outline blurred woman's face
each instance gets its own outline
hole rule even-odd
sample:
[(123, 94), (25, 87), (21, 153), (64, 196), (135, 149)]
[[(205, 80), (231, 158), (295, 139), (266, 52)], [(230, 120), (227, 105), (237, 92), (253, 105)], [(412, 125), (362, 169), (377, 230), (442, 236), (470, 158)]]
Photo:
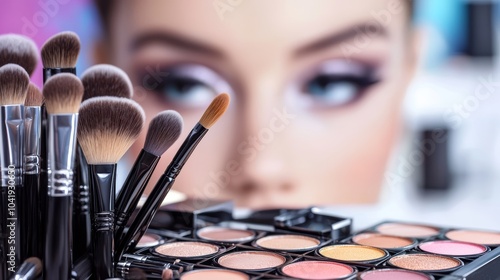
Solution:
[[(161, 110), (172, 109), (181, 113), (185, 121), (183, 139), (218, 92), (228, 92), (232, 99), (230, 109), (205, 137), (179, 176), (174, 189), (200, 199), (232, 199), (241, 207), (304, 206), (314, 204), (363, 203), (376, 201), (383, 181), (386, 163), (397, 138), (401, 103), (414, 61), (408, 23), (408, 8), (404, 0), (272, 0), (161, 1), (142, 0), (138, 1), (121, 1), (115, 8), (111, 21), (108, 61), (126, 70), (136, 85), (135, 99), (144, 107), (149, 121)], [(179, 140), (163, 157), (152, 181), (153, 185), (165, 169), (183, 140)], [(134, 146), (134, 156), (140, 151), (145, 135)]]

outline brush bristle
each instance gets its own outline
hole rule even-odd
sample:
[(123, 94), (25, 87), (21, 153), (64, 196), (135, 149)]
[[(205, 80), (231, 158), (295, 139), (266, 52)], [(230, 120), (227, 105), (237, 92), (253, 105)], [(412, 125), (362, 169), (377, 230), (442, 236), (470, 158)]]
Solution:
[(224, 93), (221, 93), (213, 100), (202, 116), (199, 122), (202, 126), (208, 129), (216, 123), (220, 118), (224, 114), (228, 107), (230, 102), (230, 98), (228, 94)]
[(72, 68), (76, 66), (77, 61), (80, 50), (80, 40), (77, 34), (68, 31), (59, 33), (51, 37), (46, 41), (42, 47), (41, 51), (41, 55), (42, 61), (44, 68)]
[(25, 69), (18, 65), (14, 64), (6, 64), (0, 68), (0, 105), (11, 105), (24, 104), (26, 97), (28, 86), (30, 81), (29, 76)]
[(179, 137), (182, 131), (183, 126), (183, 122), (182, 118), (178, 112), (170, 110), (168, 110), (160, 113), (155, 117), (150, 122), (145, 142), (144, 149), (146, 151), (157, 156), (161, 156)]
[(41, 106), (43, 102), (43, 96), (41, 91), (40, 90), (34, 83), (30, 82), (28, 86), (26, 98), (24, 104), (26, 106)]
[(174, 274), (172, 270), (170, 269), (164, 269), (162, 272), (162, 280), (169, 280), (174, 279)]
[(0, 36), (0, 66), (11, 63), (17, 64), (24, 68), (31, 77), (37, 65), (38, 61), (38, 49), (35, 43), (29, 38), (25, 36), (14, 34), (5, 34)]
[(127, 74), (119, 68), (111, 65), (103, 64), (97, 65), (91, 67), (84, 72), (81, 79), (85, 89), (83, 100), (86, 100), (90, 98), (101, 96), (111, 96), (128, 98), (132, 98), (133, 92), (132, 84)]
[(75, 75), (68, 73), (61, 73), (50, 78), (45, 84), (43, 90), (43, 94), (47, 113), (52, 114), (71, 114), (78, 113), (83, 94), (83, 86), (80, 80)]
[(26, 263), (28, 263), (28, 262), (33, 264), (35, 267), (35, 275), (33, 276), (38, 276), (42, 271), (42, 263), (40, 259), (36, 257), (31, 257), (25, 260)]
[(80, 107), (78, 130), (78, 140), (89, 164), (114, 164), (123, 156), (139, 135), (143, 127), (145, 120), (145, 115), (143, 109), (135, 102), (129, 99), (114, 97), (97, 97), (84, 101)]

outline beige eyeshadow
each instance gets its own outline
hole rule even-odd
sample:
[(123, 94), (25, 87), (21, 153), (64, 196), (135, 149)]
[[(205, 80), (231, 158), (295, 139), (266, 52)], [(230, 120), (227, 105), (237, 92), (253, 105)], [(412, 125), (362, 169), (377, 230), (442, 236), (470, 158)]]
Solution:
[(467, 242), (485, 245), (490, 245), (495, 246), (500, 245), (500, 233), (496, 232), (481, 231), (473, 230), (453, 230), (446, 233), (446, 237), (451, 240), (458, 241)]
[(244, 242), (251, 241), (255, 236), (255, 232), (248, 230), (243, 230), (226, 228), (222, 227), (212, 226), (213, 227), (208, 227), (198, 230), (197, 235), (201, 238), (206, 240), (224, 242)]
[(403, 237), (418, 238), (425, 238), (437, 235), (439, 234), (439, 229), (429, 226), (411, 224), (399, 223), (385, 223), (378, 226), (376, 229), (378, 232), (383, 234)]
[(306, 236), (300, 235), (271, 235), (257, 240), (256, 245), (257, 245), (263, 248), (274, 250), (292, 251), (297, 250), (307, 250), (312, 249), (316, 247), (321, 243), (318, 239)]
[(185, 258), (208, 256), (216, 253), (219, 251), (219, 247), (215, 245), (199, 242), (173, 242), (171, 243), (164, 244), (155, 248), (155, 251), (160, 254), (167, 256), (176, 257), (187, 257)]
[(241, 251), (227, 254), (223, 256), (218, 259), (218, 263), (222, 266), (226, 268), (241, 270), (260, 270), (274, 268), (280, 266), (286, 262), (286, 258), (278, 254), (270, 252), (256, 251)]
[(410, 246), (414, 243), (413, 239), (409, 238), (373, 233), (362, 233), (364, 234), (359, 234), (353, 237), (352, 239), (354, 243), (362, 245), (371, 246), (379, 248), (388, 249), (395, 249), (402, 248)]
[(161, 238), (159, 235), (147, 233), (143, 235), (136, 246), (138, 248), (150, 247), (155, 246), (160, 244)]
[(444, 271), (460, 267), (463, 263), (459, 260), (451, 257), (429, 254), (408, 254), (406, 255), (402, 255), (396, 256), (390, 259), (389, 263), (394, 266), (405, 269), (417, 271)]

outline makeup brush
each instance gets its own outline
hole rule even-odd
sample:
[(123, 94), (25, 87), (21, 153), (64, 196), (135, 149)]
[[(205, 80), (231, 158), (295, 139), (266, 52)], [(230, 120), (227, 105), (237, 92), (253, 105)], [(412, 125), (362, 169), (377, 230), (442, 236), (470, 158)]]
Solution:
[(27, 193), (22, 184), (22, 164), (24, 133), (24, 100), (25, 100), (29, 83), (29, 76), (25, 70), (20, 66), (15, 64), (6, 64), (0, 68), (0, 165), (1, 171), (0, 175), (1, 185), (0, 222), (0, 235), (2, 238), (2, 247), (0, 250), (2, 253), (0, 266), (2, 266), (3, 279), (7, 279), (7, 275), (12, 274), (25, 256), (22, 242), (24, 238), (26, 228), (27, 205)]
[(51, 77), (59, 73), (69, 73), (76, 74), (76, 65), (80, 50), (80, 40), (77, 34), (73, 32), (67, 31), (56, 34), (49, 38), (44, 44), (41, 49), (41, 54), (42, 62), (44, 67), (43, 72), (43, 77), (44, 83)]
[(176, 275), (178, 280), (180, 274), (179, 271), (174, 270), (170, 269), (170, 264), (166, 263), (162, 264), (150, 264), (133, 261), (122, 261), (117, 263), (117, 271), (119, 275), (125, 279), (158, 279), (167, 280), (174, 279), (174, 275)]
[(124, 238), (120, 239), (117, 248), (116, 254), (121, 257), (123, 253), (135, 248), (135, 247), (149, 226), (153, 218), (165, 197), (168, 193), (185, 163), (186, 163), (190, 156), (209, 129), (215, 124), (228, 108), (230, 99), (228, 94), (222, 93), (217, 96), (211, 103), (202, 116), (200, 120), (191, 131), (183, 143), (164, 173), (157, 182), (149, 196), (132, 223)]
[(133, 94), (133, 86), (127, 74), (121, 69), (115, 66), (107, 64), (98, 64), (100, 65), (95, 65), (89, 68), (82, 74), (81, 79), (85, 89), (83, 100), (86, 100), (94, 97), (107, 96), (111, 96), (127, 98), (132, 98)]
[[(79, 240), (73, 244), (73, 257), (77, 259), (87, 253), (90, 247), (91, 237), (90, 233), (91, 231), (89, 207), (88, 170), (87, 162), (79, 145), (77, 142), (77, 148), (78, 152), (76, 166), (74, 191), (73, 240)], [(83, 101), (93, 97), (106, 96), (114, 96), (118, 97), (131, 98), (133, 94), (133, 89), (131, 81), (125, 72), (119, 68), (111, 65), (103, 64), (90, 67), (82, 74), (81, 78), (84, 89)]]
[(25, 69), (27, 73), (31, 76), (36, 68), (38, 61), (38, 50), (36, 44), (28, 37), (16, 34), (4, 34), (0, 36), (0, 66), (11, 63), (19, 65)]
[(126, 225), (131, 215), (136, 208), (141, 197), (162, 154), (177, 140), (181, 133), (183, 124), (182, 118), (177, 112), (168, 110), (160, 113), (150, 122), (144, 145), (120, 191), (116, 201), (116, 216), (115, 239), (120, 240)]
[[(43, 81), (44, 83), (51, 77), (59, 73), (71, 73), (76, 75), (76, 65), (80, 50), (80, 39), (74, 32), (61, 32), (49, 38), (43, 45), (41, 49), (41, 58), (43, 66)], [(46, 223), (45, 219), (47, 206), (46, 202), (47, 198), (47, 185), (48, 181), (47, 172), (47, 115), (44, 104), (41, 109), (42, 119), (41, 142), (40, 161), (41, 170), (40, 177), (40, 210), (42, 218), (41, 225), (42, 225), (41, 232), (46, 233), (45, 229)], [(45, 247), (43, 242), (39, 242), (39, 249), (42, 255), (44, 255), (43, 251)], [(40, 239), (45, 240), (43, 236)]]
[(38, 231), (41, 227), (41, 218), (39, 209), (39, 202), (40, 164), (40, 144), (41, 122), (41, 105), (43, 101), (43, 97), (39, 88), (34, 84), (30, 82), (24, 104), (25, 108), (24, 122), (25, 128), (24, 161), (24, 185), (29, 195), (28, 208), (29, 212), (28, 217), (28, 227), (26, 231), (26, 238), (23, 242), (27, 247), (26, 251), (27, 255), (36, 256), (42, 258), (38, 248), (40, 242), (39, 238), (42, 233)]
[(116, 166), (118, 161), (126, 152), (140, 134), (145, 120), (144, 111), (137, 103), (129, 99), (114, 97), (94, 97), (83, 102), (80, 109), (80, 117), (78, 133), (78, 140), (89, 165), (89, 184), (91, 192), (92, 241), (93, 249), (93, 260), (94, 276), (99, 280), (113, 277), (114, 273), (113, 261), (114, 245), (114, 214)]
[(68, 73), (62, 73), (53, 77), (46, 82), (43, 91), (48, 118), (48, 144), (47, 148), (48, 162), (48, 191), (44, 264), (44, 275), (45, 279), (64, 280), (71, 278), (71, 250), (72, 226), (71, 222), (72, 212), (73, 173), (76, 151), (76, 143), (79, 106), (83, 95), (83, 86), (80, 81), (75, 75)]
[(178, 259), (173, 262), (167, 261), (161, 257), (142, 255), (135, 253), (133, 254), (124, 254), (120, 261), (123, 262), (132, 262), (130, 261), (144, 263), (152, 265), (161, 265), (168, 264), (168, 267), (173, 270), (179, 271), (180, 273), (188, 271), (192, 271), (194, 268), (194, 264), (180, 263), (182, 262)]
[(42, 270), (42, 263), (40, 259), (36, 257), (29, 257), (31, 258), (26, 259), (17, 270), (11, 277), (10, 280), (34, 280), (39, 278), (37, 277), (41, 274)]

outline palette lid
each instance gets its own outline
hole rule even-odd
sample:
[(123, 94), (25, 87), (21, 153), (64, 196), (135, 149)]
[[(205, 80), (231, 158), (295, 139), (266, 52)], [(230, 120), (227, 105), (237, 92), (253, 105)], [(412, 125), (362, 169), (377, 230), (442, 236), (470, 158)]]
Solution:
[(231, 220), (234, 207), (234, 203), (230, 201), (221, 201), (203, 200), (189, 199), (184, 201), (163, 206), (159, 210), (156, 214), (151, 224), (150, 228), (157, 229), (189, 229), (196, 228), (212, 224), (216, 224), (224, 221)]
[(334, 214), (318, 207), (311, 207), (311, 208), (287, 212), (275, 217), (274, 222), (275, 228), (284, 230), (317, 235), (335, 240), (339, 240), (348, 237), (351, 233), (352, 219), (333, 215)]

